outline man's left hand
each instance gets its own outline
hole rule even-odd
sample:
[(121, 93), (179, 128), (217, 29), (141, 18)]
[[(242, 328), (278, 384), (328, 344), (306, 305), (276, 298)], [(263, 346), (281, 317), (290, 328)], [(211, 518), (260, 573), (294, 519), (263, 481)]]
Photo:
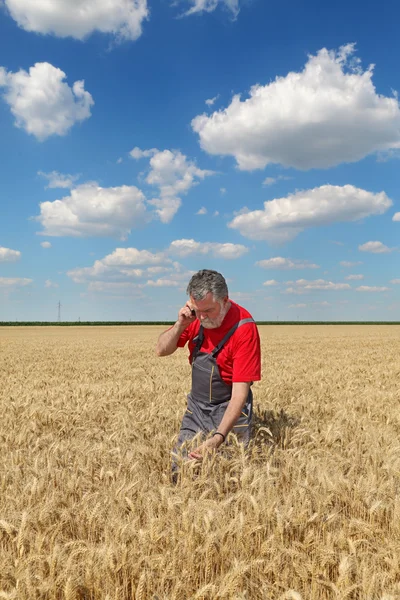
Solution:
[(198, 460), (202, 460), (205, 455), (214, 451), (216, 451), (221, 444), (222, 440), (221, 436), (213, 436), (205, 441), (203, 444), (191, 452), (189, 454), (189, 458)]

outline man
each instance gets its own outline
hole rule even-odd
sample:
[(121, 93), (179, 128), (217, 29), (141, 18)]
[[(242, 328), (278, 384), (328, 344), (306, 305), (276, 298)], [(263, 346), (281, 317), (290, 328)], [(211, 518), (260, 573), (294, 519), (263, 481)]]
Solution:
[(260, 340), (256, 324), (248, 311), (229, 299), (226, 281), (220, 273), (210, 270), (202, 270), (192, 276), (187, 289), (190, 301), (179, 311), (177, 323), (159, 336), (156, 349), (158, 356), (168, 356), (189, 342), (189, 361), (192, 366), (192, 387), (188, 397), (187, 409), (183, 418), (178, 439), (178, 449), (186, 441), (191, 439), (199, 432), (206, 434), (213, 433), (197, 448), (188, 454), (190, 458), (200, 460), (208, 450), (216, 450), (225, 440), (229, 432), (233, 431), (246, 445), (249, 441), (252, 416), (252, 397), (251, 386), (254, 381), (261, 379)]

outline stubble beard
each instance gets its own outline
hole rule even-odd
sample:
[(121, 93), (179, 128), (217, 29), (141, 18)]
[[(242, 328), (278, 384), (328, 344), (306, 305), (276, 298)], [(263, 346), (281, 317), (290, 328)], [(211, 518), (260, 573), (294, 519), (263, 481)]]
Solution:
[(221, 305), (221, 311), (219, 315), (216, 319), (210, 319), (208, 318), (201, 321), (201, 325), (205, 328), (208, 329), (212, 329), (220, 327), (230, 307), (230, 303), (228, 301), (223, 308)]

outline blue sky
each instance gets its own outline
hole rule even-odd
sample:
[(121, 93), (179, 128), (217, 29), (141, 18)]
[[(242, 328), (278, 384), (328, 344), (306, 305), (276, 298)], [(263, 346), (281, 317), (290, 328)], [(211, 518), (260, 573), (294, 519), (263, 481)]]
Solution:
[(398, 68), (400, 6), (393, 0), (381, 4), (346, 2), (325, 5), (315, 1), (270, 3), (264, 0), (85, 0), (52, 0), (51, 7), (28, 0), (0, 0), (0, 320), (57, 320), (57, 302), (62, 302), (62, 320), (173, 320), (186, 299), (185, 287), (192, 273), (201, 268), (219, 269), (228, 280), (231, 298), (246, 307), (258, 320), (400, 320), (400, 174), (400, 72)]

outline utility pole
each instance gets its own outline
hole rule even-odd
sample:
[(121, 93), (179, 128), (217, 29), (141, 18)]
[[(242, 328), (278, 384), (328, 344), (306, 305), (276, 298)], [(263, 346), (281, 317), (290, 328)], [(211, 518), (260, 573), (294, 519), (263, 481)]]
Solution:
[(60, 300), (57, 306), (58, 308), (58, 321), (60, 324), (61, 320), (61, 305), (62, 307)]

